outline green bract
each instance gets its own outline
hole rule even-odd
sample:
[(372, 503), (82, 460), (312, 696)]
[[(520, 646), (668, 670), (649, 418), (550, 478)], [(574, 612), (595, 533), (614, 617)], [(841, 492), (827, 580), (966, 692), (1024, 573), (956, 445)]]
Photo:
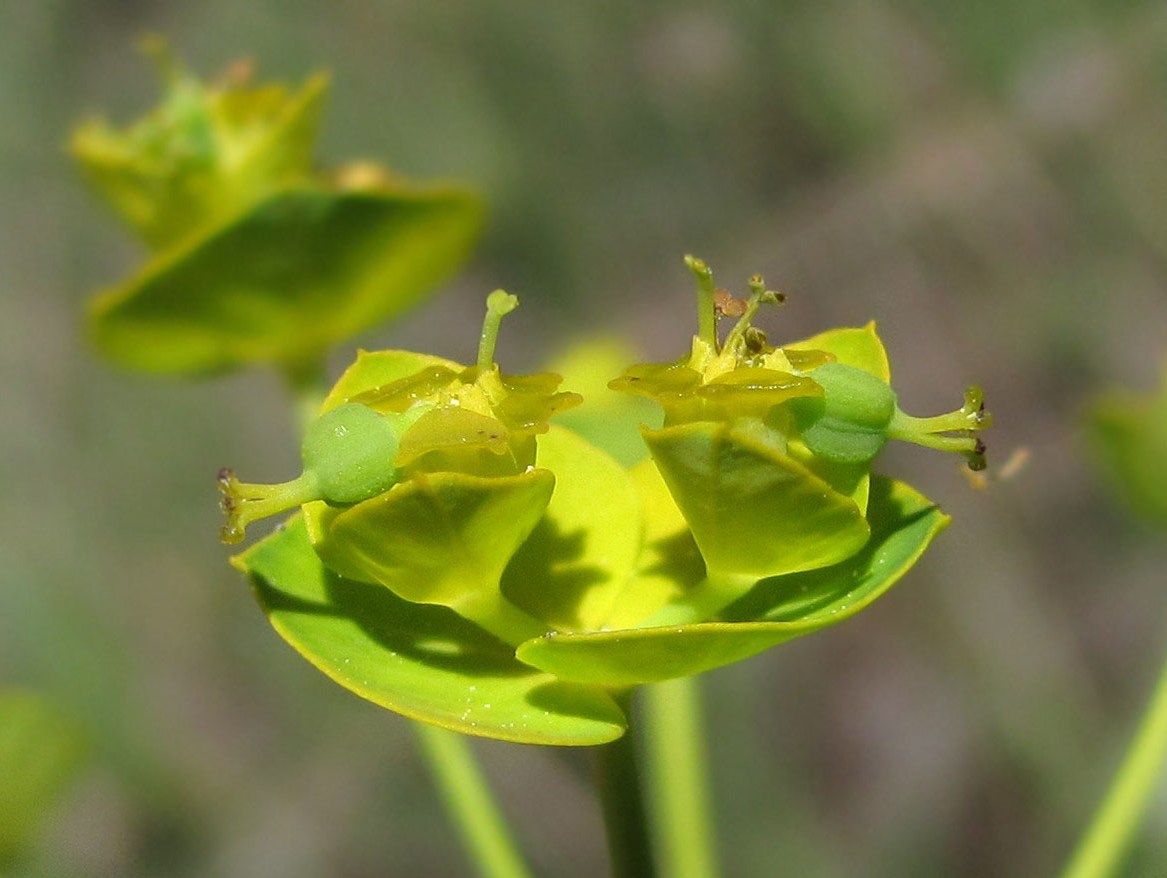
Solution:
[(238, 74), (213, 87), (200, 82), (172, 62), (165, 68), (167, 93), (161, 106), (123, 132), (97, 120), (84, 125), (73, 135), (72, 150), (94, 186), (152, 248), (153, 257), (129, 279), (100, 293), (91, 308), (91, 334), (102, 355), (125, 367), (163, 374), (210, 373), (263, 362), (291, 371), (319, 359), (327, 348), (412, 307), (465, 259), (480, 229), (482, 208), (476, 195), (458, 188), (417, 186), (369, 165), (353, 165), (330, 175), (314, 171), (312, 155), (327, 79), (312, 77), (298, 93), (277, 85), (252, 87)]
[[(597, 744), (619, 737), (627, 723), (613, 695), (628, 687), (707, 671), (850, 617), (888, 589), (911, 567), (949, 518), (909, 486), (870, 475), (871, 458), (887, 438), (908, 438), (979, 455), (972, 431), (988, 423), (977, 393), (954, 415), (919, 420), (903, 415), (890, 388), (887, 358), (873, 326), (832, 331), (778, 349), (749, 323), (759, 304), (779, 299), (755, 278), (748, 303), (713, 290), (709, 270), (694, 260), (713, 335), (694, 339), (689, 357), (672, 364), (631, 366), (612, 386), (658, 401), (664, 412), (663, 427), (642, 430), (652, 458), (627, 469), (593, 444), (546, 419), (579, 399), (557, 391), (558, 375), (506, 376), (492, 362), (498, 319), (514, 306), (513, 296), (491, 294), (478, 361), (473, 367), (399, 350), (361, 354), (328, 395), (304, 466), (320, 472), (336, 437), (332, 417), (385, 451), (370, 463), (362, 442), (337, 447), (332, 484), (344, 486), (353, 503), (319, 495), (281, 529), (234, 560), (253, 580), (261, 605), (281, 635), (316, 666), (361, 696), (418, 719), (468, 733), (545, 744)], [(743, 318), (723, 341), (717, 338), (715, 308)], [(360, 496), (382, 476), (390, 484), (368, 498)]]
[[(889, 383), (888, 360), (872, 324), (863, 329), (835, 330), (792, 345), (773, 347), (751, 321), (761, 305), (780, 303), (784, 297), (767, 289), (761, 276), (751, 277), (749, 299), (739, 300), (713, 286), (712, 271), (700, 259), (685, 258), (698, 283), (699, 330), (687, 359), (667, 364), (632, 366), (610, 386), (650, 397), (662, 404), (666, 426), (643, 432), (652, 457), (691, 531), (707, 567), (706, 579), (649, 621), (660, 625), (701, 621), (751, 590), (760, 577), (782, 575), (838, 564), (866, 543), (870, 463), (890, 437), (965, 454), (974, 469), (984, 468), (984, 446), (972, 433), (990, 425), (979, 388), (968, 389), (962, 410), (932, 418), (914, 418), (901, 411)], [(739, 320), (722, 341), (716, 328), (719, 317), (737, 316)]]
[(219, 474), (227, 522), (222, 538), (231, 543), (242, 539), (248, 523), (302, 504), (309, 538), (317, 554), (332, 570), (354, 580), (381, 584), (408, 601), (446, 606), (514, 645), (547, 629), (503, 597), (500, 580), (508, 562), (538, 524), (550, 501), (555, 479), (549, 470), (536, 468), (536, 436), (547, 431), (549, 416), (580, 401), (576, 394), (557, 392), (558, 375), (505, 376), (492, 361), (500, 320), (517, 305), (517, 298), (498, 290), (489, 296), (478, 361), (472, 368), (432, 357), (394, 351), (362, 355), (337, 383), (302, 442), (303, 473), (293, 481), (276, 485), (243, 484), (228, 469)]
[(312, 179), (312, 155), (329, 78), (317, 74), (295, 92), (280, 84), (250, 86), (247, 66), (239, 65), (214, 86), (202, 83), (170, 56), (166, 46), (155, 39), (145, 47), (154, 55), (164, 79), (165, 93), (161, 105), (123, 131), (96, 117), (80, 126), (73, 134), (70, 147), (91, 183), (152, 249), (163, 249), (226, 217), (286, 184)]

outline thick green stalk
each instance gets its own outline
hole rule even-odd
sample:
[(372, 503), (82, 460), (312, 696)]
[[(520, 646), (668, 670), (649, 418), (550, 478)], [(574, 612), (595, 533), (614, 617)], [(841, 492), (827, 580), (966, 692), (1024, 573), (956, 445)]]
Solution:
[(715, 878), (719, 873), (716, 854), (706, 766), (707, 762), (700, 702), (700, 687), (697, 678), (685, 677), (645, 687), (643, 709), (652, 812), (664, 873), (671, 878)]
[(422, 751), (427, 758), (433, 777), (447, 809), (459, 831), (468, 854), (482, 878), (530, 878), (530, 874), (510, 835), (508, 826), (493, 800), (486, 782), (475, 761), (470, 743), (463, 735), (423, 723), (415, 723)]
[(1167, 663), (1165, 663), (1155, 690), (1130, 747), (1090, 825), (1062, 874), (1062, 878), (1102, 878), (1114, 874), (1139, 823), (1151, 795), (1162, 779), (1164, 764), (1167, 759)]
[(607, 837), (612, 878), (653, 878), (656, 874), (652, 845), (644, 802), (641, 771), (636, 751), (631, 692), (620, 699), (631, 724), (624, 736), (614, 742), (595, 747), (596, 787), (600, 800)]

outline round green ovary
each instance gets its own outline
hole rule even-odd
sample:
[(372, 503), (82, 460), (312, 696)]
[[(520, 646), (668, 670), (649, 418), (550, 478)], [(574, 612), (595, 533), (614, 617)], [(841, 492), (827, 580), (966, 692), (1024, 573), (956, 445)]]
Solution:
[(805, 444), (815, 454), (836, 463), (860, 463), (873, 459), (887, 441), (887, 428), (896, 410), (896, 396), (887, 383), (866, 371), (840, 363), (828, 363), (814, 370), (809, 376), (825, 390), (822, 397), (795, 399), (791, 403), (798, 429)]
[(394, 460), (399, 444), (400, 416), (382, 415), (359, 403), (346, 403), (325, 413), (310, 428), (303, 442), (302, 454), (305, 470), (316, 478), (321, 498), (332, 503), (354, 503), (367, 499), (385, 491), (397, 481), (398, 473)]

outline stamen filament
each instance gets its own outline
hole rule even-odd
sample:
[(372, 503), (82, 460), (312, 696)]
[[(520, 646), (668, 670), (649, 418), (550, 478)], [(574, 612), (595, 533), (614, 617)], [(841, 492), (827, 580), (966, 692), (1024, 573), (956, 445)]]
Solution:
[(691, 255), (686, 255), (683, 260), (697, 280), (698, 307), (698, 337), (709, 345), (716, 352), (720, 351), (718, 343), (716, 325), (715, 292), (712, 269), (704, 261)]
[(727, 350), (732, 351), (743, 342), (746, 332), (751, 328), (752, 320), (762, 303), (776, 304), (783, 301), (781, 294), (766, 289), (764, 279), (759, 275), (754, 275), (749, 282), (751, 293), (746, 306), (746, 310), (727, 336), (724, 347)]
[(484, 372), (492, 369), (494, 365), (494, 356), (502, 317), (514, 310), (519, 304), (519, 298), (500, 289), (494, 291), (487, 297), (486, 304), (487, 309), (480, 338), (477, 359), (477, 367)]

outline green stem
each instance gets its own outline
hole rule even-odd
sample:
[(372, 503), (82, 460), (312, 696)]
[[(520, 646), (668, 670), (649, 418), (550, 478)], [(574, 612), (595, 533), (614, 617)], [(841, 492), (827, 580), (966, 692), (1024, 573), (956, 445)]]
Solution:
[(1167, 662), (1160, 671), (1160, 677), (1139, 727), (1106, 795), (1062, 874), (1062, 878), (1104, 878), (1115, 871), (1140, 820), (1150, 797), (1160, 780), (1167, 755)]
[(478, 768), (469, 742), (463, 735), (423, 723), (415, 723), (419, 741), (447, 810), (459, 830), (468, 855), (483, 878), (530, 878), (530, 874), (510, 835), (506, 822), (493, 800), (485, 779)]
[(641, 773), (637, 758), (631, 700), (631, 692), (619, 699), (630, 720), (629, 730), (618, 740), (595, 748), (596, 758), (596, 785), (600, 800), (607, 836), (612, 878), (653, 878), (656, 873), (641, 783)]
[(644, 714), (652, 808), (665, 874), (673, 878), (715, 878), (719, 873), (715, 848), (706, 766), (707, 762), (700, 705), (700, 687), (697, 678), (687, 677), (645, 687)]
[[(492, 798), (488, 785), (477, 765), (469, 742), (463, 735), (427, 724), (414, 722), (421, 750), (427, 761), (436, 786), (472, 860), (483, 878), (532, 878), (514, 843), (505, 820)], [(293, 398), (302, 436), (314, 422), (329, 389), (325, 355), (322, 353), (284, 364), (283, 375)], [(495, 310), (505, 313), (518, 302), (501, 301), (496, 297)], [(498, 324), (495, 320), (489, 353), (493, 356), (493, 341), (497, 338)]]
[(305, 357), (298, 361), (286, 363), (283, 368), (283, 375), (293, 399), (300, 434), (302, 437), (320, 414), (320, 408), (329, 390), (329, 386), (325, 353), (323, 351), (317, 354)]

